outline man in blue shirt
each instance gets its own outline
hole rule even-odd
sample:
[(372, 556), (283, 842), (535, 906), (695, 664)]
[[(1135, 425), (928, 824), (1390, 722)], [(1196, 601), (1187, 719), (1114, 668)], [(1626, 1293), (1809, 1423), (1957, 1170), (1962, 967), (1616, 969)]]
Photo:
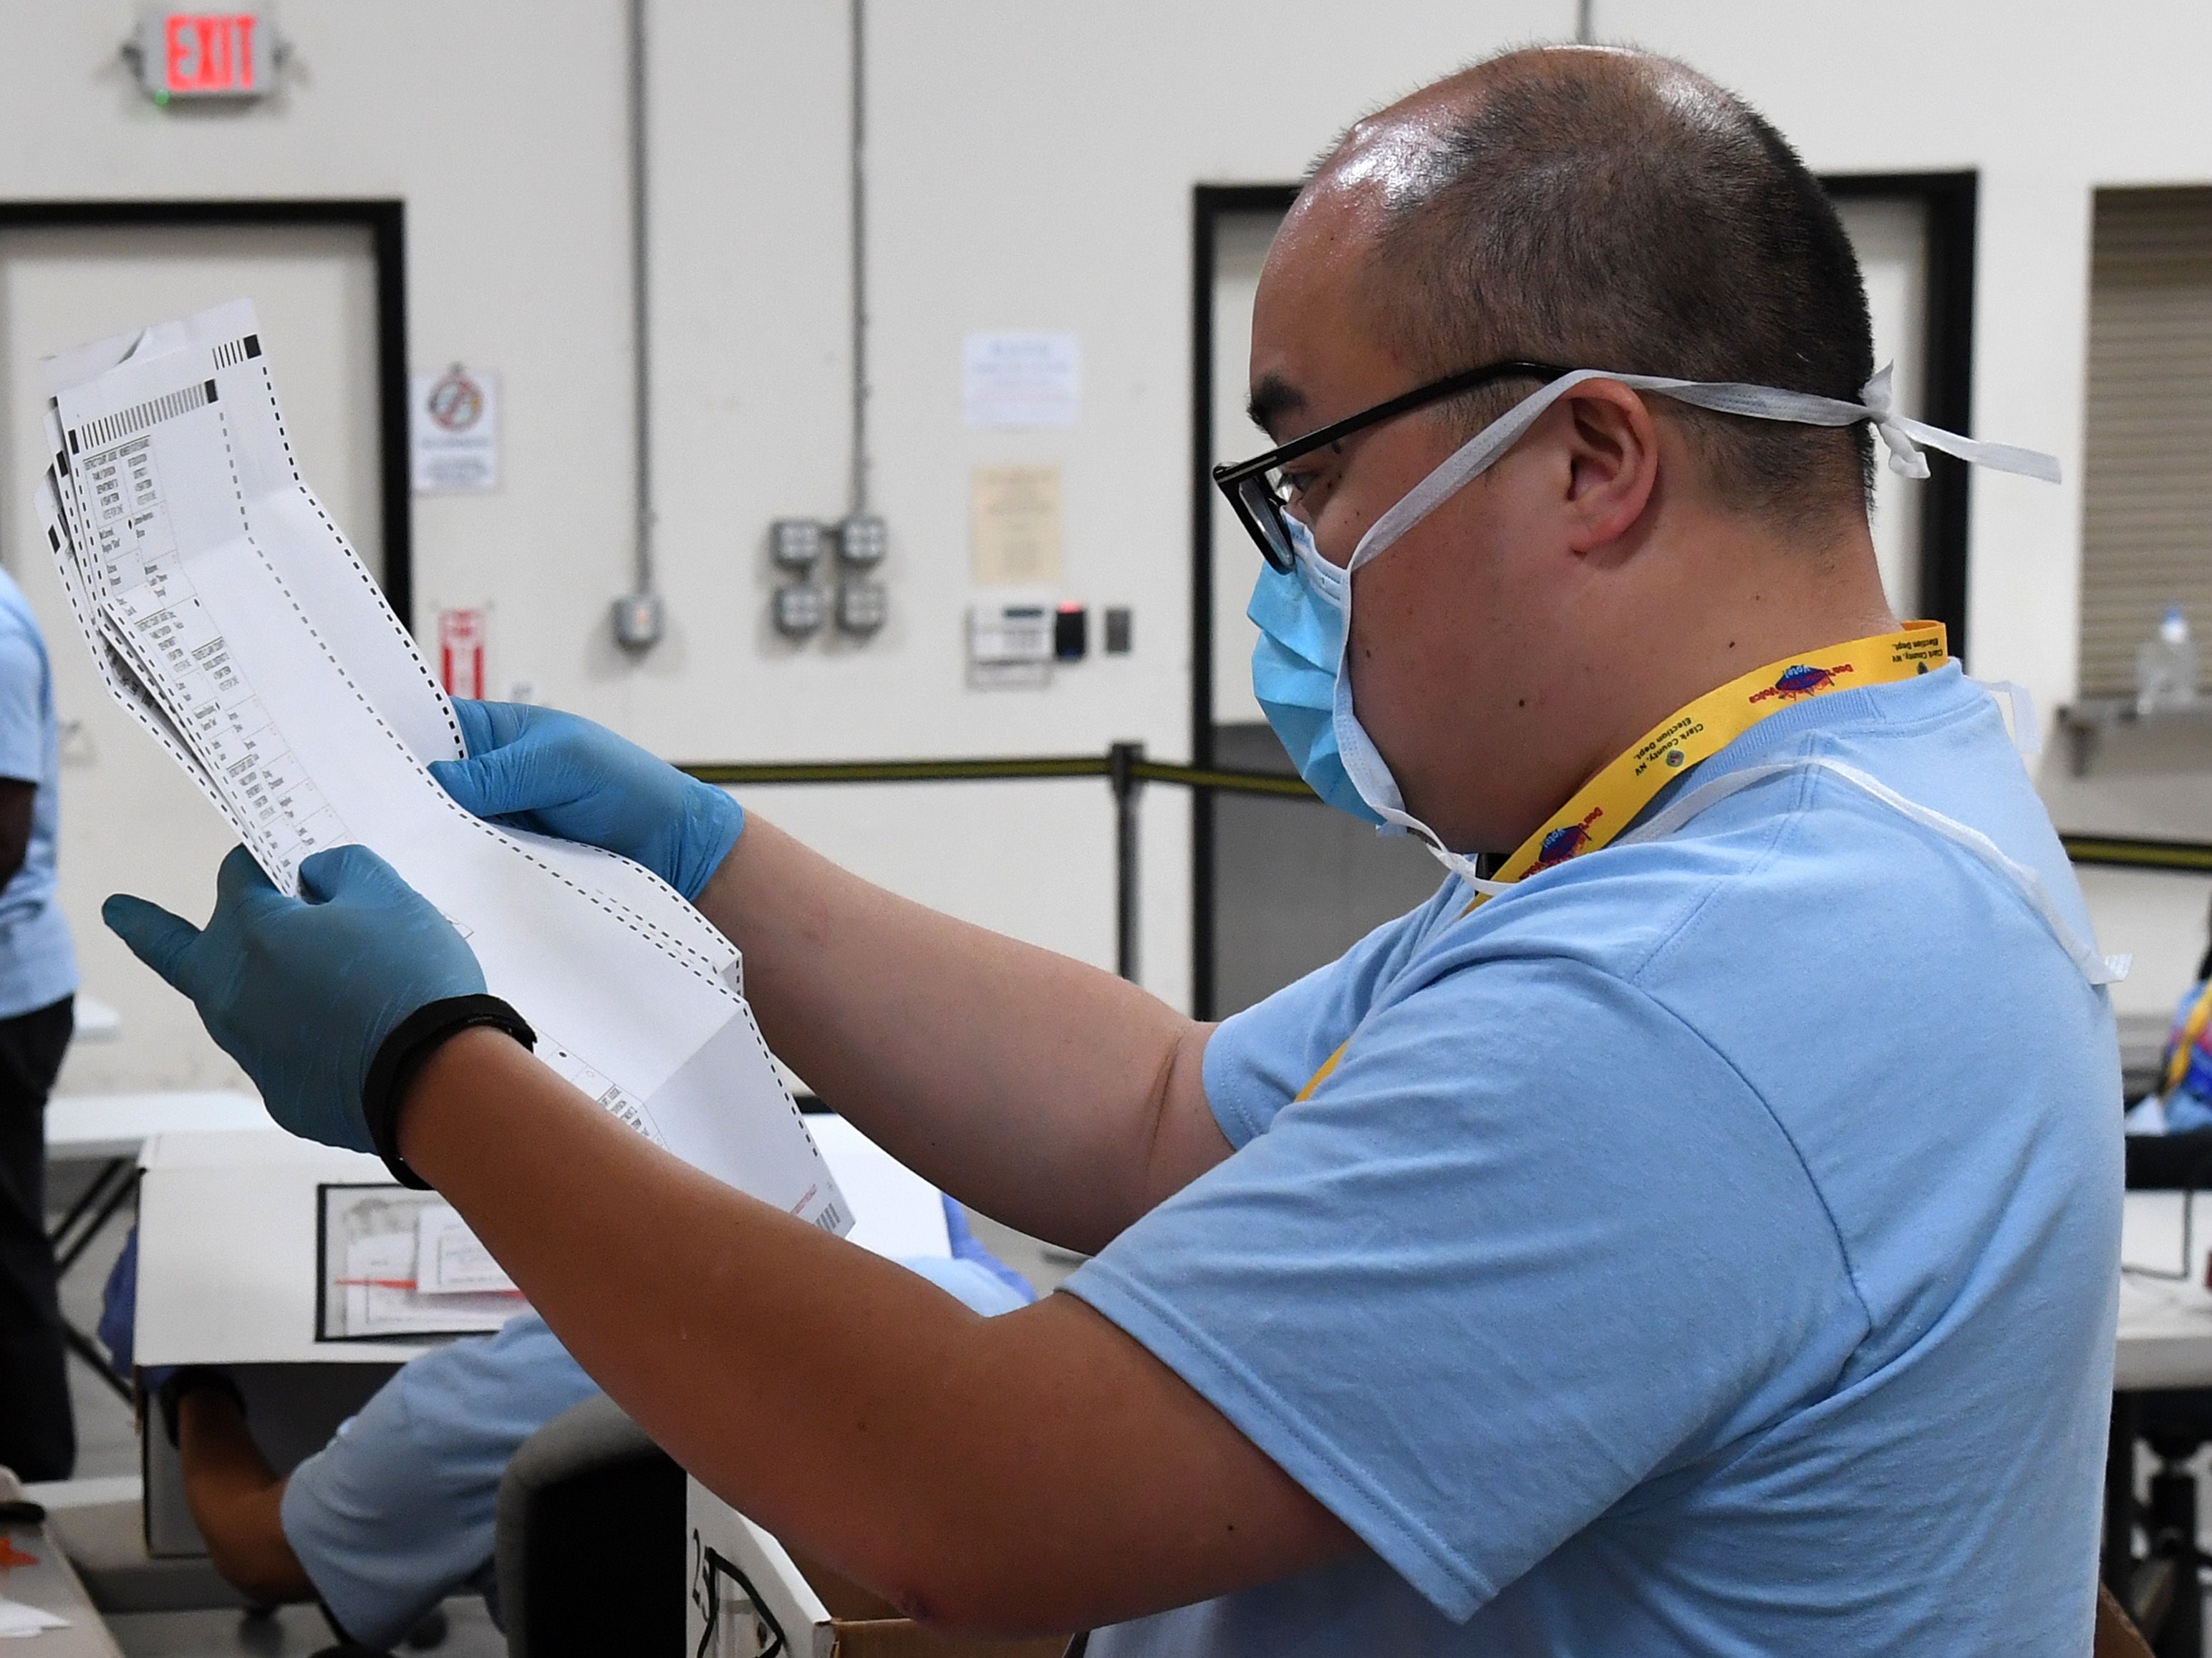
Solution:
[(439, 773), (465, 806), (647, 860), (743, 947), (760, 1028), (787, 1061), (879, 1143), (967, 1203), (1097, 1257), (1044, 1303), (988, 1322), (659, 1154), (534, 1060), (461, 939), (365, 848), (325, 852), (289, 900), (234, 853), (204, 932), (133, 899), (111, 900), (109, 921), (201, 1008), (295, 1131), (379, 1151), (446, 1193), (595, 1379), (731, 1504), (926, 1619), (956, 1630), (1089, 1630), (1099, 1654), (1852, 1655), (2087, 1650), (2116, 1301), (2120, 1169), (2117, 1054), (2106, 983), (2066, 861), (1990, 700), (1947, 660), (1942, 630), (1890, 613), (1866, 522), (1873, 437), (1910, 471), (1925, 445), (2049, 477), (2045, 461), (1905, 422), (1889, 407), (1850, 244), (1815, 180), (1766, 122), (1683, 65), (1627, 52), (1540, 48), (1479, 64), (1357, 125), (1309, 182), (1272, 250), (1255, 302), (1251, 409), (1278, 448), (1218, 476), (1262, 556), (1255, 689), (1307, 780), (1333, 805), (1420, 835), (1453, 875), (1431, 904), (1267, 1003), (1215, 1029), (1093, 970), (931, 914), (858, 881), (606, 732), (552, 712), (461, 705), (471, 756)]
[(0, 570), (0, 1461), (27, 1481), (67, 1478), (75, 1461), (75, 1438), (64, 1375), (64, 1351), (52, 1248), (45, 1227), (45, 1104), (70, 1038), (76, 969), (70, 936), (56, 898), (55, 853), (58, 829), (58, 737), (52, 676), (40, 628), (18, 586)]

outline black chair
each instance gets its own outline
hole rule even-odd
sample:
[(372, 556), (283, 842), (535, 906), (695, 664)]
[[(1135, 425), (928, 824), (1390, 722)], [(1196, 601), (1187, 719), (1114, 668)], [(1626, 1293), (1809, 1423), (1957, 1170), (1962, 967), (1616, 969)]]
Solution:
[(497, 1499), (494, 1553), (500, 1606), (511, 1658), (604, 1658), (613, 1653), (641, 1658), (678, 1658), (685, 1643), (685, 1481), (681, 1468), (608, 1398), (596, 1394), (551, 1420), (525, 1442), (502, 1476)]

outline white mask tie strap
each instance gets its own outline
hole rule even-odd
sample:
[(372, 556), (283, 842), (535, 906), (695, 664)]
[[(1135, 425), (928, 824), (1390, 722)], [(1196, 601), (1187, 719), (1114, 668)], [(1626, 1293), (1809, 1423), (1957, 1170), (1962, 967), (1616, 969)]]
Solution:
[(2100, 955), (2092, 944), (2082, 940), (2058, 910), (2038, 871), (2011, 859), (1984, 834), (1910, 799), (1859, 768), (1829, 758), (1810, 757), (1746, 768), (1698, 786), (1613, 843), (1617, 846), (1662, 838), (1723, 799), (1757, 782), (1802, 769), (1815, 768), (1837, 775), (1888, 807), (1958, 846), (2005, 878), (2025, 897), (2091, 985), (2106, 986), (2125, 979), (2131, 965), (2131, 955)]
[(1345, 566), (1347, 574), (1370, 562), (1509, 449), (1550, 406), (1576, 386), (1603, 378), (1719, 412), (1778, 422), (1839, 428), (1869, 420), (1884, 444), (1891, 470), (1907, 477), (1925, 478), (1929, 471), (1923, 448), (1936, 448), (1974, 465), (2055, 483), (2061, 480), (2059, 463), (2053, 454), (1972, 439), (1902, 416), (1893, 409), (1893, 365), (1886, 365), (1863, 386), (1859, 403), (1746, 383), (1710, 382), (1590, 369), (1575, 369), (1539, 389), (1470, 439), (1370, 526)]
[(1972, 681), (1995, 696), (2002, 696), (2009, 705), (2012, 740), (2018, 753), (2024, 758), (2033, 758), (2040, 755), (2042, 746), (2032, 695), (2026, 686), (2007, 680), (1976, 680)]
[(1929, 469), (1922, 448), (1935, 448), (1975, 465), (2057, 483), (2062, 476), (2057, 458), (2045, 452), (1967, 438), (1896, 413), (1893, 405), (1893, 366), (1886, 366), (1863, 386), (1860, 402), (1853, 403), (1813, 394), (1736, 383), (1705, 383), (1637, 375), (1612, 376), (1626, 385), (1661, 392), (1701, 407), (1745, 416), (1842, 428), (1869, 419), (1887, 450), (1890, 470), (1907, 477), (1926, 478)]

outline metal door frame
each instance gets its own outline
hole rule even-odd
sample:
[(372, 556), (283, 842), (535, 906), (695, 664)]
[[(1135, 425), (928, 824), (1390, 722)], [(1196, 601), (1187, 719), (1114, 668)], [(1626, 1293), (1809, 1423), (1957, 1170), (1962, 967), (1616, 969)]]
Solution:
[(383, 529), (383, 590), (403, 625), (412, 628), (411, 484), (410, 466), (404, 202), (395, 199), (173, 200), (0, 200), (0, 231), (49, 229), (216, 228), (236, 226), (365, 228), (369, 234), (374, 274), (380, 483)]

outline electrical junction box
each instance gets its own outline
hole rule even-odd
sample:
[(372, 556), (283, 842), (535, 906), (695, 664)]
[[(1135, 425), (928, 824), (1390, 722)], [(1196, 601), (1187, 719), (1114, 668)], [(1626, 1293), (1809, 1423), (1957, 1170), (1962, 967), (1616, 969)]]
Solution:
[(786, 518), (774, 520), (770, 526), (770, 553), (773, 562), (780, 568), (802, 575), (811, 572), (822, 556), (825, 538), (822, 524), (811, 519)]
[(845, 563), (856, 568), (867, 569), (882, 562), (889, 550), (887, 522), (878, 515), (855, 513), (841, 521), (836, 529), (839, 556)]
[(836, 621), (841, 632), (863, 638), (878, 631), (887, 619), (888, 605), (887, 591), (882, 582), (849, 576), (839, 580), (836, 598)]
[(1056, 610), (1043, 604), (971, 606), (969, 615), (969, 683), (975, 688), (1041, 687), (1049, 683), (1055, 654)]
[(826, 621), (828, 606), (823, 589), (811, 583), (802, 581), (781, 585), (775, 592), (772, 613), (773, 623), (780, 635), (795, 641), (806, 639), (819, 630)]
[(663, 634), (664, 613), (661, 599), (654, 593), (642, 592), (629, 594), (612, 602), (613, 629), (618, 645), (635, 653), (646, 650), (658, 643)]
[(133, 58), (145, 94), (158, 106), (178, 100), (247, 100), (262, 98), (275, 89), (281, 48), (269, 14), (255, 9), (202, 12), (160, 9), (142, 13), (137, 33), (124, 49)]

